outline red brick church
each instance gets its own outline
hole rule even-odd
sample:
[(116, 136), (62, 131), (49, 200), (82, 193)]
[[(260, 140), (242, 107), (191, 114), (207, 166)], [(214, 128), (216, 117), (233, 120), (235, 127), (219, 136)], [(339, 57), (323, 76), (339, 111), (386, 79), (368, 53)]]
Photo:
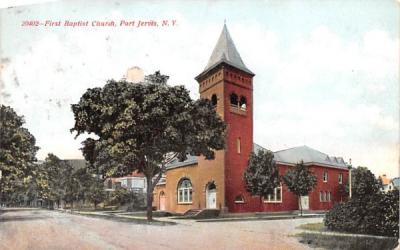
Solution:
[[(191, 209), (215, 208), (225, 212), (286, 211), (299, 209), (298, 200), (287, 188), (284, 184), (274, 190), (274, 194), (264, 198), (253, 197), (246, 191), (243, 176), (251, 151), (266, 150), (253, 142), (253, 78), (255, 74), (247, 68), (236, 48), (225, 24), (205, 69), (195, 78), (199, 84), (199, 90), (201, 98), (209, 98), (216, 106), (216, 110), (227, 124), (226, 149), (217, 151), (215, 160), (206, 160), (202, 157), (191, 156), (184, 162), (174, 161), (168, 167), (165, 176), (155, 189), (154, 194), (154, 206), (159, 210), (183, 213)], [(274, 152), (275, 158), (280, 174), (284, 174), (286, 170), (302, 160), (317, 177), (317, 185), (309, 195), (301, 198), (303, 208), (311, 210), (325, 210), (331, 208), (335, 202), (339, 202), (346, 197), (341, 197), (338, 190), (340, 184), (347, 183), (348, 175), (347, 165), (341, 157), (333, 157), (306, 146), (301, 146)]]

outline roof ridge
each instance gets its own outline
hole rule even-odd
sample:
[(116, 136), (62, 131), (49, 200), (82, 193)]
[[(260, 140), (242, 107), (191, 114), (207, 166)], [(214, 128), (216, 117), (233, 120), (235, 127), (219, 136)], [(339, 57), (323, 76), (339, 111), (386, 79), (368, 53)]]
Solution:
[(279, 151), (274, 151), (274, 153), (276, 153), (289, 150), (297, 148), (305, 147), (309, 147), (305, 145), (301, 145), (303, 146), (296, 146), (284, 149), (278, 150)]

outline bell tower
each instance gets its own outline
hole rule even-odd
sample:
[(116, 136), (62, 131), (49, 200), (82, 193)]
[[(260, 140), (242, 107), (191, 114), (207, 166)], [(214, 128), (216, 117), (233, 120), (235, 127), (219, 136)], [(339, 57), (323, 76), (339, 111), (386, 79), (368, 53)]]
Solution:
[[(211, 164), (220, 170), (222, 183), (220, 183), (219, 190), (217, 182), (217, 193), (222, 192), (220, 200), (224, 201), (220, 208), (229, 210), (229, 212), (239, 212), (245, 208), (247, 211), (253, 207), (256, 211), (258, 203), (254, 203), (246, 191), (243, 176), (246, 167), (248, 159), (253, 147), (253, 77), (256, 75), (248, 69), (241, 58), (228, 31), (226, 24), (224, 24), (221, 34), (205, 69), (195, 78), (199, 84), (199, 90), (201, 98), (206, 98), (211, 100), (216, 107), (217, 112), (227, 124), (226, 145), (226, 149), (216, 152), (216, 159), (212, 161), (199, 160), (199, 165), (207, 164)], [(244, 202), (237, 202), (241, 199)]]

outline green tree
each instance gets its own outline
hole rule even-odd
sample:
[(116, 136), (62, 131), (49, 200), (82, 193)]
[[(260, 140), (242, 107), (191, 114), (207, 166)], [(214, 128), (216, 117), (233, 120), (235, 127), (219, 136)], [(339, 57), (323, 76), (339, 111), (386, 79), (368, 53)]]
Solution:
[(136, 169), (145, 175), (147, 183), (147, 219), (152, 221), (152, 194), (154, 188), (166, 170), (166, 165), (177, 157), (181, 160), (185, 159), (187, 154), (202, 155), (207, 159), (214, 159), (214, 150), (223, 149), (225, 125), (213, 107), (210, 101), (205, 99), (194, 101), (190, 98), (189, 93), (183, 86), (170, 86), (166, 84), (167, 77), (157, 73), (148, 77), (146, 83), (140, 84), (134, 84), (123, 81), (110, 80), (103, 88), (88, 89), (81, 98), (78, 104), (73, 104), (72, 109), (75, 119), (75, 126), (70, 130), (78, 132), (76, 136), (85, 133), (98, 135), (98, 139), (89, 138), (84, 141), (82, 150), (86, 160), (93, 163), (93, 167), (106, 177), (127, 175)]
[(90, 180), (90, 184), (89, 188), (86, 193), (86, 196), (88, 200), (94, 204), (94, 208), (97, 209), (97, 205), (105, 200), (106, 196), (106, 194), (104, 189), (104, 185), (103, 180), (97, 177), (92, 177)]
[(249, 157), (248, 164), (246, 169), (244, 173), (244, 178), (246, 186), (246, 190), (253, 195), (259, 195), (261, 199), (266, 196), (273, 193), (274, 189), (280, 185), (279, 180), (279, 172), (277, 168), (274, 159), (274, 155), (272, 151), (266, 150), (260, 150), (256, 153), (252, 152)]
[(282, 177), (284, 182), (290, 191), (298, 197), (299, 204), (300, 206), (301, 214), (302, 216), (302, 211), (301, 196), (306, 196), (315, 186), (317, 182), (316, 176), (309, 170), (307, 166), (304, 165), (303, 161), (299, 162), (293, 167), (288, 170)]
[(50, 204), (48, 204), (51, 208), (55, 202), (58, 208), (60, 205), (60, 201), (63, 200), (70, 203), (73, 195), (71, 190), (73, 183), (71, 184), (72, 166), (65, 161), (62, 160), (55, 155), (51, 153), (49, 153), (41, 167), (40, 166), (41, 175), (39, 179), (40, 185), (41, 186), (40, 191), (42, 198), (46, 200)]
[(76, 181), (77, 188), (75, 196), (76, 201), (83, 201), (83, 205), (84, 204), (88, 195), (90, 187), (92, 182), (93, 174), (91, 173), (89, 168), (79, 168), (73, 173), (73, 177)]
[(68, 202), (71, 206), (72, 209), (73, 207), (73, 203), (78, 199), (79, 189), (79, 184), (75, 174), (74, 176), (75, 171), (71, 165), (64, 161), (62, 161), (66, 164), (61, 165), (65, 168), (61, 169), (61, 173), (63, 177), (60, 181), (62, 190), (62, 200), (67, 204)]
[(356, 168), (351, 170), (352, 186), (352, 197), (356, 198), (358, 197), (376, 193), (380, 191), (382, 187), (382, 184), (380, 180), (375, 177), (375, 176), (368, 168), (360, 166)]
[(2, 176), (0, 179), (0, 202), (2, 199), (2, 195), (5, 193), (8, 197), (24, 185), (22, 181), (25, 178), (29, 175), (33, 165), (36, 160), (35, 155), (39, 148), (35, 144), (36, 142), (34, 137), (27, 129), (23, 127), (24, 121), (23, 116), (18, 116), (12, 108), (8, 106), (0, 105), (0, 169)]

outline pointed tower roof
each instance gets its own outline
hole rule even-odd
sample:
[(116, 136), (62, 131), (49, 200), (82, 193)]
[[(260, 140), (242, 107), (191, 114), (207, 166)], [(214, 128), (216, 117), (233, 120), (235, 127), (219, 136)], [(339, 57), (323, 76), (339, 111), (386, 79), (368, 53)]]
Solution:
[(216, 45), (208, 62), (208, 63), (203, 72), (204, 73), (206, 72), (223, 62), (242, 70), (250, 74), (254, 75), (254, 73), (249, 70), (244, 63), (239, 53), (236, 48), (227, 28), (226, 24), (224, 24), (221, 34)]

